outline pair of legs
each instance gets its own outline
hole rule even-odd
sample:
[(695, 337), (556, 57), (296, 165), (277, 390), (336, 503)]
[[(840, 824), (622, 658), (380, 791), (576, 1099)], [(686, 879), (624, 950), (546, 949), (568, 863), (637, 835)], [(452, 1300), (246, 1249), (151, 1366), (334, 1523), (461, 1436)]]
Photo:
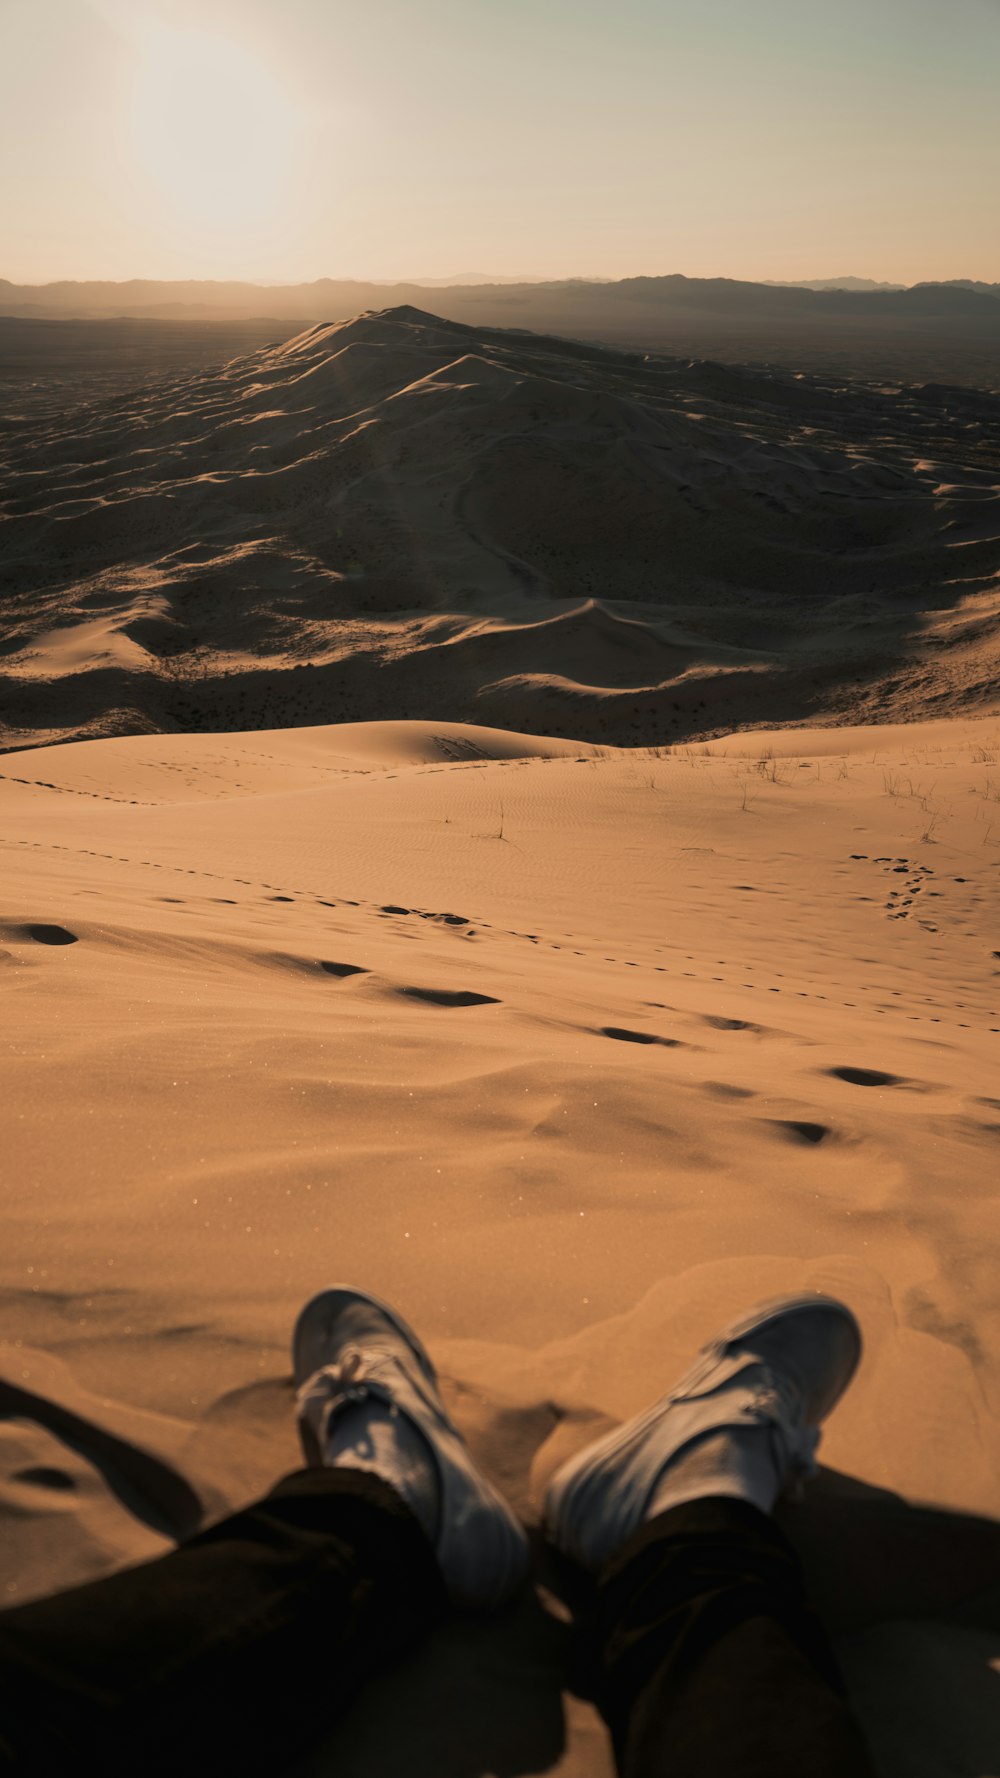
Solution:
[[(294, 1348), (302, 1438), (309, 1466), (280, 1482), (270, 1495), (154, 1562), (0, 1615), (0, 1773), (157, 1773), (273, 1774), (331, 1726), (363, 1686), (454, 1607), (483, 1610), (502, 1606), (527, 1579), (524, 1531), (475, 1465), (441, 1402), (432, 1365), (418, 1339), (393, 1310), (360, 1292), (335, 1288), (312, 1300), (298, 1320)], [(841, 1306), (813, 1297), (769, 1307), (722, 1334), (669, 1396), (559, 1469), (546, 1495), (546, 1532), (556, 1548), (596, 1574), (599, 1651), (598, 1697), (624, 1778), (801, 1778), (864, 1778), (871, 1770), (824, 1633), (808, 1609), (796, 1557), (767, 1515), (779, 1491), (811, 1461), (821, 1419), (848, 1381), (860, 1350), (853, 1321)]]

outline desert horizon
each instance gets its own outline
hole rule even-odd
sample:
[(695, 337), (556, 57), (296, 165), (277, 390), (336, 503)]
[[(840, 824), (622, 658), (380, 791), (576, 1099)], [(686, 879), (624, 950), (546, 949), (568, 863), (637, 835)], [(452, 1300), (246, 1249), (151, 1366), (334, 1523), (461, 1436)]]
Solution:
[[(679, 1651), (660, 1715), (681, 1725), (691, 1672), (742, 1637), (676, 1758), (716, 1778), (815, 1770), (926, 1778), (995, 1770), (1000, 1609), (1000, 1326), (995, 1285), (1000, 1043), (1000, 268), (990, 214), (998, 145), (989, 107), (998, 23), (978, 5), (824, 9), (808, 3), (583, 6), (340, 9), (271, 0), (17, 0), (0, 23), (0, 50), (17, 74), (0, 138), (29, 171), (0, 209), (0, 898), (2, 1249), (0, 1339), (0, 1767), (14, 1771), (256, 1770), (295, 1777), (654, 1777), (674, 1764), (670, 1734), (651, 1744), (645, 1691), (622, 1727), (607, 1676), (630, 1636), (622, 1582), (663, 1531), (716, 1564), (711, 1584), (649, 1574)], [(596, 1597), (570, 1499), (605, 1526), (639, 1513)], [(275, 1580), (287, 1477), (308, 1502), (332, 1479), (330, 1527), (294, 1520), (295, 1574)], [(432, 1558), (463, 1616), (416, 1612), (407, 1589)], [(765, 1574), (750, 1584), (762, 1537), (801, 1580), (817, 1619)], [(627, 1466), (688, 1415), (693, 1428), (639, 1486)], [(774, 1626), (804, 1653), (814, 1691), (768, 1651)], [(481, 1576), (502, 1522), (510, 1572)], [(230, 1551), (185, 1598), (180, 1574)], [(354, 1592), (315, 1592), (346, 1559)]]

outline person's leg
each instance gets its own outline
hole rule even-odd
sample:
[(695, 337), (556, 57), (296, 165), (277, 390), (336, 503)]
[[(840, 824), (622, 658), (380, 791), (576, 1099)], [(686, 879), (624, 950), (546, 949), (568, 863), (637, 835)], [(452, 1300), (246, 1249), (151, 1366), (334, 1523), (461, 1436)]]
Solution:
[(780, 1494), (812, 1471), (820, 1423), (845, 1390), (860, 1357), (860, 1333), (848, 1309), (815, 1295), (764, 1305), (709, 1343), (692, 1369), (667, 1396), (563, 1465), (548, 1484), (545, 1518), (554, 1545), (599, 1576), (599, 1625), (602, 1644), (599, 1701), (611, 1729), (622, 1778), (691, 1778), (711, 1773), (713, 1778), (866, 1778), (872, 1770), (826, 1638), (807, 1606), (797, 1558), (768, 1516)]
[(498, 1607), (522, 1584), (528, 1566), (524, 1531), (475, 1463), (443, 1406), (433, 1365), (416, 1335), (391, 1307), (354, 1288), (335, 1287), (310, 1300), (298, 1318), (292, 1346), (300, 1431), (309, 1469), (286, 1478), (271, 1495), (152, 1563), (0, 1615), (0, 1771), (48, 1775), (61, 1769), (108, 1778), (210, 1772), (213, 1778), (274, 1772), (330, 1726), (369, 1674), (385, 1665), (452, 1602), (467, 1607)]
[(784, 1536), (759, 1508), (742, 1499), (724, 1496), (687, 1501), (651, 1518), (605, 1569), (598, 1594), (601, 1646), (600, 1705), (611, 1730), (621, 1778), (805, 1778), (865, 1778), (873, 1772), (824, 1630), (807, 1605), (799, 1562)]
[(336, 1719), (369, 1674), (392, 1660), (439, 1617), (446, 1604), (445, 1588), (430, 1543), (409, 1508), (383, 1479), (351, 1469), (320, 1468), (288, 1476), (269, 1496), (153, 1562), (0, 1614), (0, 1771), (156, 1774), (273, 1772)]

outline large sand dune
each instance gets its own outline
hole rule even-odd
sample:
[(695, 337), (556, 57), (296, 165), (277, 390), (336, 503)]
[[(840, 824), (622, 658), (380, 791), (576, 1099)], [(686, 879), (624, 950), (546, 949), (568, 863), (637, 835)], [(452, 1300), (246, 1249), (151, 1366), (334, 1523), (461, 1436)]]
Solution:
[(0, 736), (7, 747), (86, 736), (436, 716), (617, 743), (680, 740), (753, 724), (901, 719), (995, 708), (1000, 554), (996, 428), (1000, 397), (938, 386), (888, 387), (603, 351), (531, 335), (460, 326), (413, 309), (395, 309), (325, 326), (215, 368), (190, 368), (69, 410), (43, 399), (6, 424), (0, 538), (6, 567), (0, 689)]
[[(741, 1302), (808, 1282), (841, 1292), (861, 1316), (868, 1350), (859, 1379), (828, 1428), (825, 1483), (788, 1521), (831, 1621), (887, 1778), (990, 1771), (999, 1728), (994, 1661), (1000, 1580), (996, 1171), (1000, 1125), (1000, 722), (951, 721), (735, 736), (665, 754), (626, 753), (447, 722), (112, 739), (9, 754), (0, 764), (0, 971), (7, 1015), (0, 1073), (0, 1143), (12, 1189), (2, 1257), (0, 1495), (6, 1597), (20, 1599), (153, 1551), (266, 1484), (293, 1462), (287, 1332), (300, 1300), (332, 1277), (354, 1278), (398, 1301), (431, 1341), (468, 1434), (529, 1516), (539, 1476), (561, 1449), (665, 1387), (692, 1347)], [(574, 1695), (566, 1629), (551, 1591), (492, 1626), (450, 1628), (386, 1690), (386, 1707), (358, 1712), (312, 1770), (607, 1773), (609, 1755), (594, 1712)], [(454, 404), (455, 358), (385, 399), (426, 409), (470, 459), (478, 394)], [(582, 619), (556, 629), (526, 602), (518, 621), (542, 673), (587, 645)], [(274, 405), (287, 403), (289, 361), (324, 388), (345, 376), (309, 344), (271, 360)], [(509, 664), (515, 644), (494, 618), (435, 646)], [(479, 545), (426, 498), (427, 563)], [(626, 619), (596, 605), (592, 622), (618, 672), (633, 658)], [(556, 384), (509, 401), (548, 403), (572, 444), (583, 396)], [(140, 448), (181, 465), (201, 422), (189, 413)], [(172, 607), (122, 625), (108, 616), (108, 647), (144, 649)], [(223, 511), (179, 474), (165, 511)], [(123, 442), (118, 471), (151, 536), (159, 508), (130, 481)], [(74, 684), (74, 664), (63, 611), (48, 649)], [(474, 393), (511, 374), (501, 362), (460, 372)], [(620, 397), (594, 393), (616, 455)], [(96, 503), (79, 512), (75, 536), (105, 537)], [(510, 564), (484, 551), (501, 588)]]

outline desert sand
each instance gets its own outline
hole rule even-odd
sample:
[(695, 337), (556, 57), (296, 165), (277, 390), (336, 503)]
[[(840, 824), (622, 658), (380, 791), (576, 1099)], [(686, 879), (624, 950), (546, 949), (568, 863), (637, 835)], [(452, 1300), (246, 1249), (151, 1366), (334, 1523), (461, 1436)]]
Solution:
[[(294, 1466), (288, 1331), (303, 1298), (334, 1278), (359, 1281), (396, 1301), (432, 1345), (457, 1415), (486, 1464), (533, 1521), (541, 1478), (563, 1450), (662, 1390), (721, 1319), (758, 1296), (810, 1284), (838, 1292), (860, 1315), (867, 1351), (857, 1382), (828, 1425), (824, 1476), (805, 1506), (786, 1509), (886, 1778), (995, 1771), (1000, 1613), (1000, 1455), (996, 1190), (1000, 1132), (1000, 719), (957, 715), (902, 725), (787, 728), (631, 751), (443, 720), (105, 738), (10, 752), (0, 761), (0, 969), (6, 1012), (0, 1078), (0, 1144), (8, 1186), (0, 1360), (0, 1570), (10, 1603), (153, 1553)], [(606, 1737), (574, 1670), (557, 1579), (539, 1556), (540, 1590), (494, 1624), (449, 1627), (346, 1722), (308, 1771), (609, 1774)], [(145, 646), (105, 618), (106, 629), (47, 639), (70, 678), (95, 650)]]
[(639, 745), (691, 739), (749, 725), (866, 722), (981, 713), (998, 708), (998, 395), (954, 388), (797, 374), (604, 350), (517, 332), (465, 326), (407, 307), (327, 325), (212, 367), (187, 365), (66, 410), (66, 368), (16, 392), (0, 437), (0, 541), (5, 567), (5, 629), (0, 657), (0, 747), (170, 730), (209, 731), (436, 716), (600, 743)]

